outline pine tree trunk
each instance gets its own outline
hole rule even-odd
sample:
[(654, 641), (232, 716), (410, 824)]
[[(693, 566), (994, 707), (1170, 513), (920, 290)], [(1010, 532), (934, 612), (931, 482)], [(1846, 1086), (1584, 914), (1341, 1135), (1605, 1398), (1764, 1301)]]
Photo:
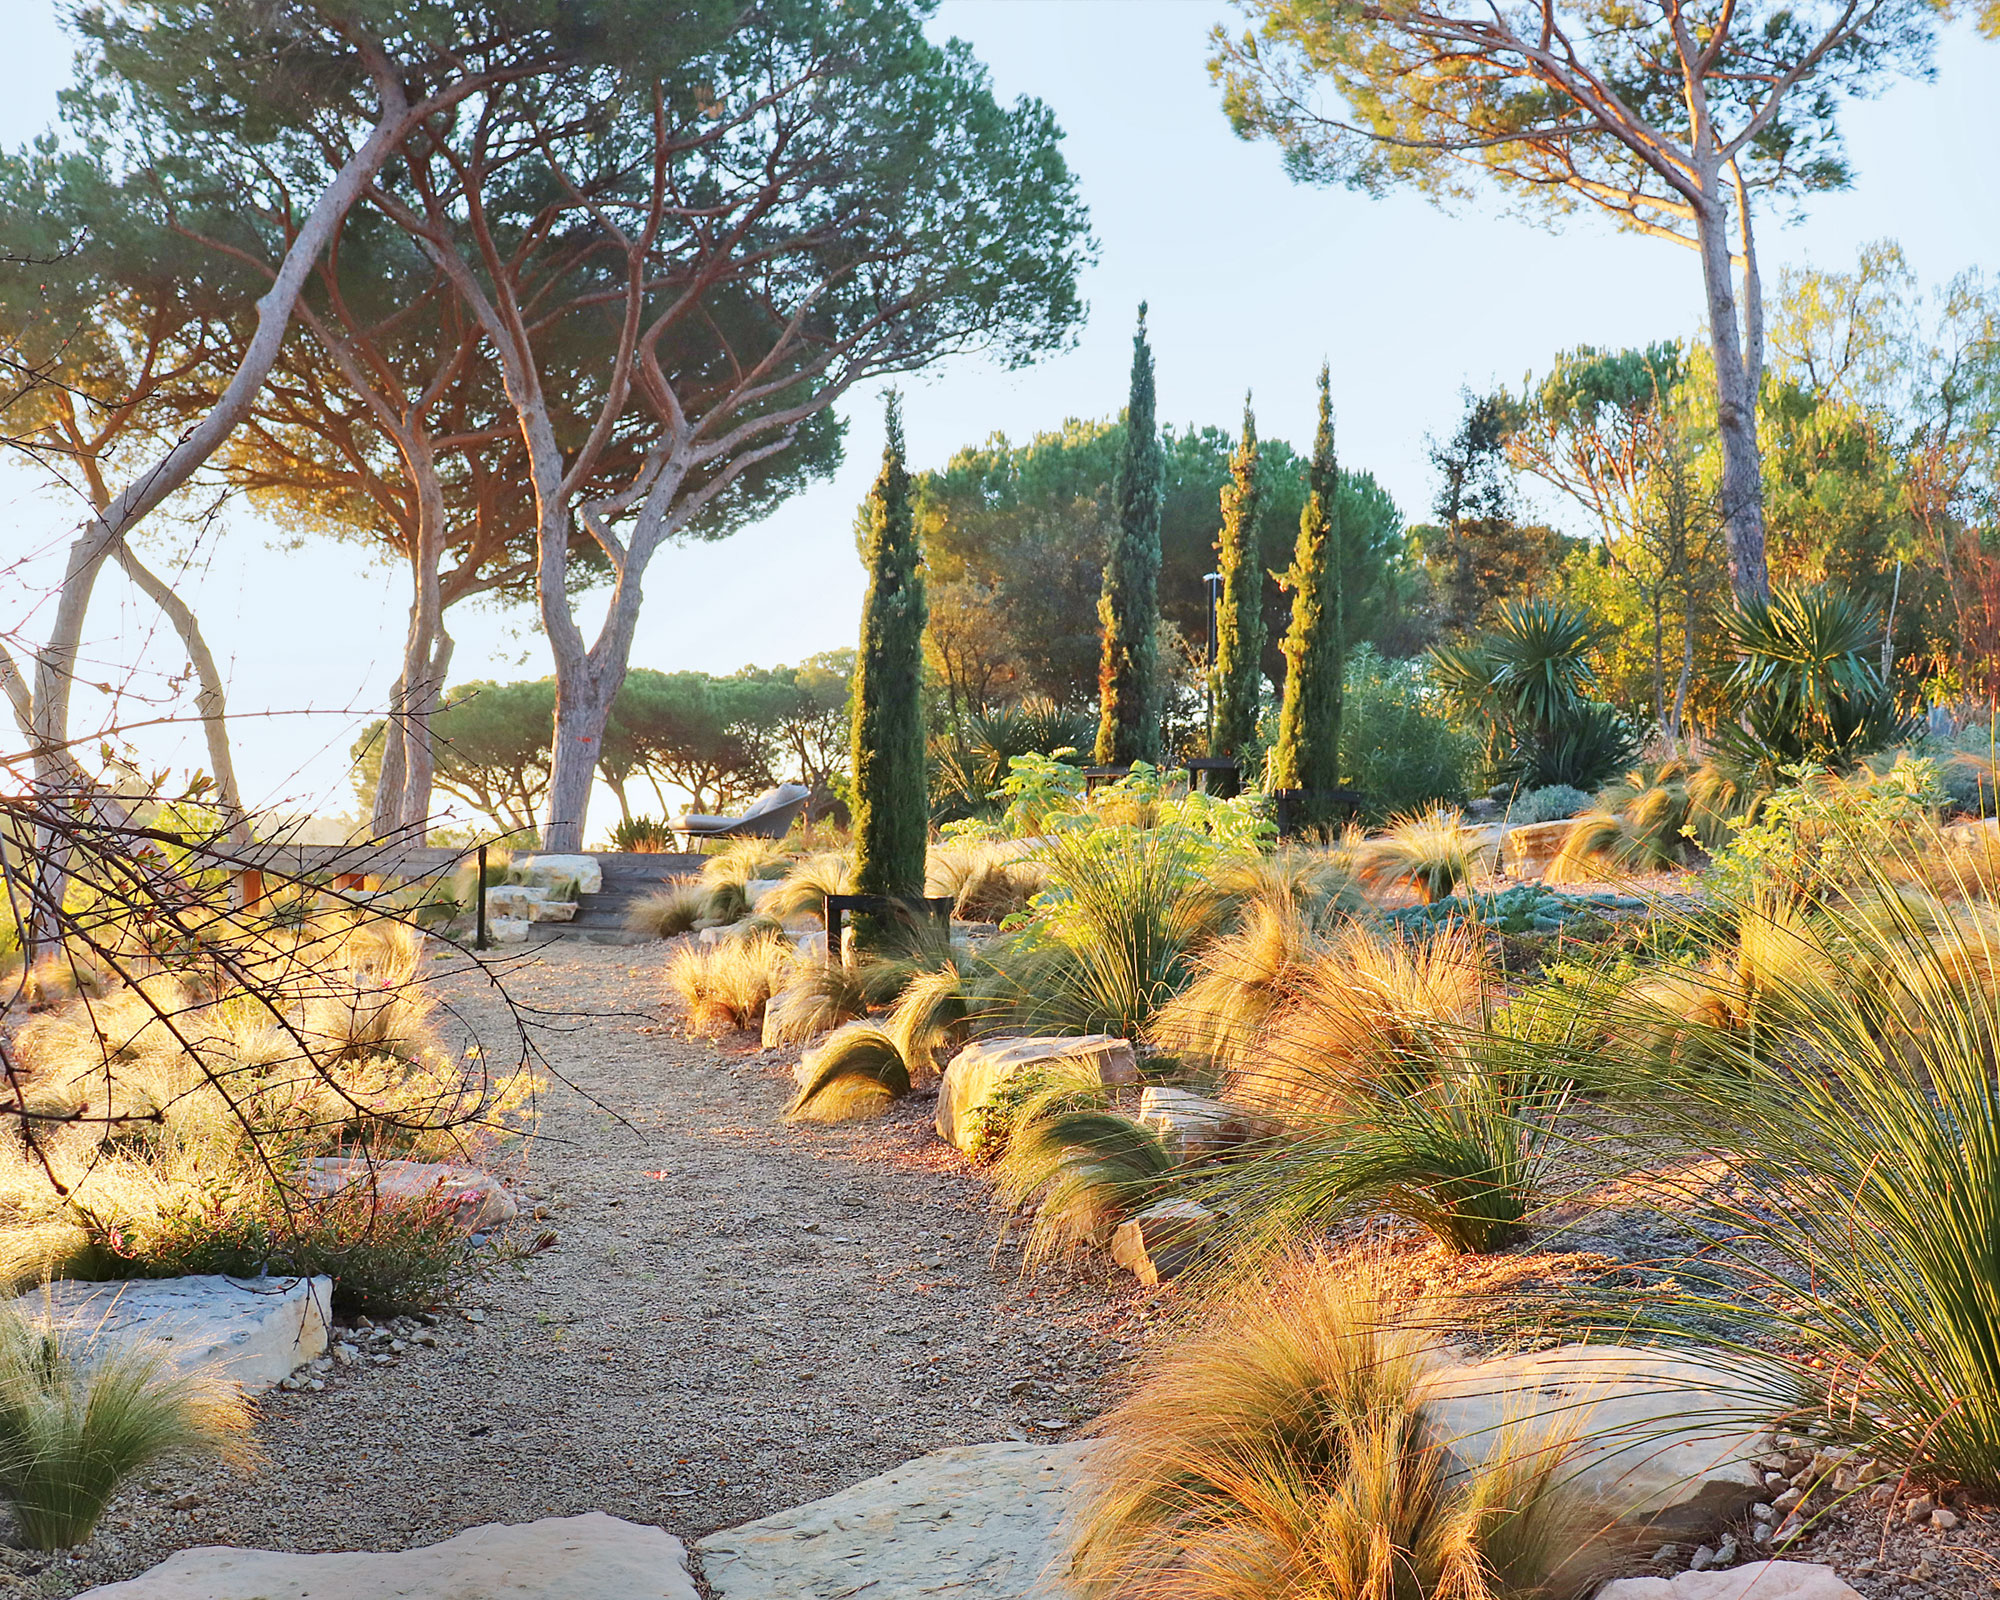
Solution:
[(1135, 337), (1125, 439), (1115, 486), (1119, 525), (1106, 568), (1098, 612), (1103, 637), (1100, 670), (1100, 717), (1095, 753), (1100, 765), (1126, 765), (1136, 761), (1160, 762), (1163, 700), (1158, 644), (1159, 617), (1160, 519), (1165, 467), (1156, 429), (1155, 377), (1142, 303)]
[(1769, 598), (1770, 588), (1765, 546), (1760, 450), (1757, 435), (1758, 348), (1761, 314), (1756, 306), (1748, 307), (1748, 324), (1752, 337), (1747, 349), (1732, 278), (1727, 213), (1713, 174), (1709, 194), (1697, 214), (1697, 228), (1717, 389), (1717, 424), (1722, 456), (1720, 507), (1725, 530), (1732, 587), (1739, 601)]
[(1222, 526), (1219, 538), (1218, 569), (1222, 582), (1218, 604), (1214, 688), (1215, 722), (1211, 755), (1239, 760), (1256, 740), (1265, 632), (1263, 613), (1263, 568), (1259, 538), (1258, 444), (1254, 418), (1246, 401), (1242, 440), (1231, 462), (1231, 481), (1222, 489)]
[[(865, 555), (869, 579), (855, 670), (852, 757), (854, 781), (854, 880), (857, 893), (913, 900), (923, 894), (928, 840), (928, 790), (921, 692), (923, 639), (927, 607), (903, 448), (900, 400), (890, 397), (883, 464), (868, 501)], [(856, 921), (857, 943), (880, 942), (884, 929), (871, 918)]]

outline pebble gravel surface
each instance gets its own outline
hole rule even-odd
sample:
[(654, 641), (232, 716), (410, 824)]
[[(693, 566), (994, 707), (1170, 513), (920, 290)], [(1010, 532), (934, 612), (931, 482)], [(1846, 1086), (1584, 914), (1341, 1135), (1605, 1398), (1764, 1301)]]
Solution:
[[(659, 982), (667, 948), (558, 944), (505, 964), (509, 992), (537, 1013), (536, 1038), (554, 1075), (534, 1145), (507, 1175), (526, 1204), (506, 1246), (434, 1318), (335, 1334), (349, 1351), (299, 1392), (272, 1391), (259, 1402), (263, 1465), (249, 1480), (215, 1467), (150, 1472), (114, 1505), (90, 1545), (63, 1557), (0, 1549), (0, 1592), (58, 1597), (141, 1572), (186, 1545), (225, 1544), (282, 1550), (393, 1549), (432, 1543), (474, 1525), (603, 1511), (693, 1538), (819, 1497), (938, 1447), (1003, 1439), (1066, 1437), (1102, 1408), (1111, 1371), (1135, 1348), (1156, 1308), (1146, 1294), (1100, 1267), (1078, 1276), (1023, 1280), (1010, 1254), (996, 1254), (987, 1186), (930, 1133), (931, 1100), (917, 1097), (883, 1121), (839, 1128), (783, 1126), (795, 1053), (686, 1038)], [(458, 979), (456, 999), (474, 1026), (498, 1038), (505, 1014), (476, 980)]]

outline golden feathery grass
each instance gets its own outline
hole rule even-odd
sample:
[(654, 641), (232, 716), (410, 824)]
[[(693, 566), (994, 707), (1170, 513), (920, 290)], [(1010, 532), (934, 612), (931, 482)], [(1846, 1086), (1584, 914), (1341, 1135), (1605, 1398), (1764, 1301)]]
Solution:
[(1385, 834), (1365, 841), (1355, 853), (1356, 870), (1362, 882), (1375, 890), (1410, 889), (1426, 904), (1446, 898), (1471, 881), (1475, 868), (1474, 852), (1467, 840), (1457, 811), (1442, 805), (1393, 819)]
[(1161, 1050), (1189, 1057), (1225, 1074), (1240, 1071), (1274, 1016), (1294, 999), (1298, 986), (1324, 947), (1298, 900), (1291, 895), (1260, 895), (1246, 906), (1240, 926), (1205, 945), (1195, 960), (1193, 981), (1163, 1005), (1150, 1024), (1149, 1037)]
[(800, 1089), (784, 1115), (788, 1121), (841, 1122), (884, 1115), (893, 1101), (909, 1093), (912, 1083), (899, 1041), (888, 1031), (864, 1022), (854, 1022), (832, 1033), (803, 1064)]
[(759, 1029), (767, 1003), (789, 978), (795, 961), (789, 941), (779, 936), (684, 947), (673, 954), (664, 970), (665, 985), (684, 1007), (691, 1030), (702, 1035)]
[(1490, 978), (1484, 944), (1472, 929), (1460, 923), (1414, 939), (1356, 924), (1332, 940), (1296, 981), (1291, 1002), (1277, 1009), (1260, 1038), (1228, 1081), (1228, 1097), (1273, 1113), (1325, 1114), (1344, 1105), (1355, 1085), (1404, 1073), (1415, 1079), (1425, 1079), (1479, 1016)]
[(1440, 1307), (1403, 1301), (1386, 1266), (1363, 1259), (1302, 1254), (1244, 1282), (1179, 1342), (1153, 1354), (1136, 1389), (1100, 1422), (1075, 1527), (1069, 1576), (1086, 1600), (1514, 1600), (1572, 1600), (1596, 1581), (1586, 1550), (1604, 1523), (1598, 1509), (1566, 1485), (1574, 1432), (1513, 1429), (1475, 1461), (1461, 1464), (1434, 1415)]
[(709, 893), (693, 879), (676, 879), (636, 899), (627, 910), (625, 924), (628, 929), (662, 940), (692, 931), (708, 916)]

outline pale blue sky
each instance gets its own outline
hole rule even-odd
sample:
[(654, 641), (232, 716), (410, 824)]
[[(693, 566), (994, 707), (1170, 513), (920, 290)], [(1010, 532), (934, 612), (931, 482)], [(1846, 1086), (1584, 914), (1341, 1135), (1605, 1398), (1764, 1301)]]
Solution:
[[(1084, 285), (1093, 315), (1075, 351), (1020, 374), (973, 360), (951, 363), (911, 386), (906, 411), (913, 464), (925, 468), (997, 430), (1019, 440), (1070, 415), (1107, 415), (1122, 402), (1135, 303), (1149, 300), (1163, 419), (1233, 424), (1244, 389), (1255, 389), (1262, 431), (1300, 441), (1309, 435), (1314, 370), (1330, 358), (1343, 462), (1373, 469), (1412, 515), (1430, 500), (1424, 439), (1455, 424), (1460, 386), (1514, 382), (1568, 345), (1637, 343), (1696, 331), (1700, 299), (1693, 254), (1580, 216), (1554, 232), (1477, 209), (1447, 217), (1407, 195), (1381, 200), (1289, 184), (1271, 147), (1237, 141), (1220, 113), (1205, 67), (1207, 31), (1233, 14), (1215, 0), (944, 0), (937, 26), (971, 41), (1004, 95), (1037, 94), (1056, 110), (1102, 249)], [(318, 711), (242, 727), (238, 761), (253, 799), (337, 810), (348, 805), (345, 752), (360, 712), (380, 703), (393, 676), (405, 604), (402, 578), (326, 546), (280, 556), (249, 516), (205, 542), (191, 595), (232, 678), (232, 710)], [(1896, 237), (1927, 281), (2000, 261), (2000, 47), (1957, 28), (1944, 40), (1936, 83), (1901, 86), (1849, 117), (1855, 188), (1817, 202), (1804, 224), (1762, 232), (1769, 277), (1783, 264), (1846, 267), (1866, 240)], [(773, 664), (853, 641), (861, 587), (850, 522), (878, 455), (875, 396), (858, 400), (842, 473), (724, 545), (668, 552), (653, 567), (634, 663), (670, 669)], [(16, 145), (48, 122), (68, 58), (48, 0), (0, 0), (9, 50), (0, 62), (0, 140)], [(543, 675), (550, 666), (528, 615), (458, 614), (456, 677)], [(59, 546), (71, 517), (12, 468), (0, 474), (0, 553)], [(111, 577), (92, 623), (93, 653), (107, 671), (127, 664), (158, 630), (152, 615)], [(0, 627), (19, 621), (22, 602), (0, 595)], [(148, 664), (171, 671), (179, 655), (153, 646)]]

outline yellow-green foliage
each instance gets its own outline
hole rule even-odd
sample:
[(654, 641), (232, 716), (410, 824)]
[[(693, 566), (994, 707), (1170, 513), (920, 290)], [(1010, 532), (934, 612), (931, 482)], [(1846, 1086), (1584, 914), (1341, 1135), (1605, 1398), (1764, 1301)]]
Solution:
[(17, 1285), (47, 1274), (122, 1274), (145, 1253), (166, 1219), (231, 1190), (258, 1191), (300, 1159), (354, 1144), (422, 1159), (462, 1159), (478, 1146), (531, 1127), (535, 1081), (525, 1072), (490, 1078), (476, 1057), (448, 1053), (436, 1038), (419, 934), (401, 925), (367, 922), (242, 951), (243, 963), (258, 968), (259, 989), (215, 988), (213, 975), (152, 971), (98, 999), (85, 996), (21, 1022), (12, 1042), (29, 1119), (17, 1135), (0, 1140), (0, 1281)]
[(31, 1549), (61, 1549), (87, 1541), (111, 1498), (133, 1474), (165, 1456), (203, 1455), (248, 1467), (254, 1459), (250, 1411), (230, 1385), (208, 1377), (177, 1373), (162, 1354), (146, 1348), (81, 1349), (12, 1309), (0, 1310), (0, 1490), (13, 1509), (20, 1542)]
[(862, 1022), (853, 1022), (833, 1033), (810, 1059), (812, 1067), (786, 1114), (787, 1120), (833, 1122), (856, 1120), (883, 1114), (894, 1100), (910, 1093), (911, 1081), (899, 1041), (887, 1030)]
[(827, 896), (852, 893), (852, 855), (845, 851), (822, 851), (798, 858), (786, 874), (781, 887), (765, 899), (763, 907), (783, 919), (811, 914), (824, 922)]
[(1567, 1484), (1574, 1431), (1515, 1428), (1469, 1453), (1464, 1471), (1434, 1413), (1440, 1355), (1434, 1345), (1441, 1307), (1402, 1303), (1384, 1267), (1365, 1260), (1304, 1256), (1241, 1284), (1190, 1336), (1150, 1357), (1137, 1389), (1104, 1419), (1086, 1471), (1086, 1497), (1076, 1524), (1070, 1577), (1086, 1600), (1571, 1600), (1593, 1579), (1587, 1548), (1604, 1519)]

